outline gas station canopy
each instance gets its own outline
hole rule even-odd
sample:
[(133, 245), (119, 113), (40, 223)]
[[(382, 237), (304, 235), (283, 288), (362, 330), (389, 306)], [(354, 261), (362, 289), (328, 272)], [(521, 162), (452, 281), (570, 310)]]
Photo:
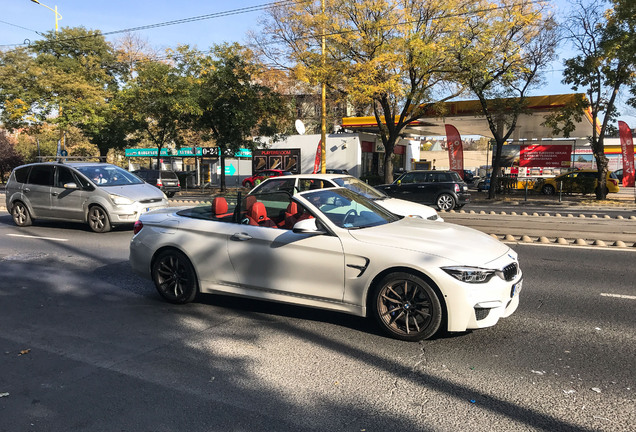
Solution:
[[(447, 113), (444, 117), (439, 117), (435, 114), (425, 115), (410, 123), (402, 132), (403, 134), (429, 137), (434, 136), (446, 136), (445, 124), (454, 125), (462, 136), (475, 135), (493, 137), (478, 100), (444, 102), (441, 111)], [(551, 129), (541, 124), (545, 121), (545, 116), (562, 108), (580, 96), (575, 94), (565, 94), (563, 95), (535, 96), (528, 98), (527, 114), (521, 114), (518, 119), (516, 128), (510, 138), (512, 140), (555, 139), (564, 137), (553, 135)], [(345, 117), (341, 125), (345, 129), (360, 132), (378, 133), (378, 128), (375, 117)], [(592, 135), (592, 118), (587, 112), (581, 122), (577, 123), (574, 131), (570, 134), (570, 138), (583, 138)]]

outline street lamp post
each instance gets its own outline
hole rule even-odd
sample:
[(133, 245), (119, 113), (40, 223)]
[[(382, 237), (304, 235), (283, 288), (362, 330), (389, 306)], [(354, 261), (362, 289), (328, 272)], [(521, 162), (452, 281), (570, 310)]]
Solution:
[(62, 15), (58, 13), (57, 7), (56, 5), (54, 9), (44, 4), (37, 0), (30, 0), (33, 2), (47, 8), (55, 13), (55, 32), (57, 36), (58, 28), (58, 21), (62, 19)]

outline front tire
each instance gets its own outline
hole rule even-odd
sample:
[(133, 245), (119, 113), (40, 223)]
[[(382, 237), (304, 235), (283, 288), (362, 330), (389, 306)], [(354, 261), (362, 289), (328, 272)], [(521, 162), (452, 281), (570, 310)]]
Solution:
[(189, 259), (182, 253), (176, 250), (167, 250), (160, 253), (153, 263), (151, 272), (152, 278), (159, 293), (166, 301), (176, 304), (184, 304), (193, 301), (198, 292), (198, 283), (195, 271), (193, 266)]
[(88, 216), (88, 222), (90, 227), (94, 232), (99, 233), (103, 233), (107, 232), (111, 230), (111, 225), (108, 216), (106, 212), (102, 207), (98, 206), (94, 206), (90, 208)]
[(545, 195), (554, 195), (556, 190), (555, 191), (555, 187), (551, 185), (544, 185), (542, 189), (542, 193)]
[(11, 211), (12, 216), (15, 224), (21, 227), (29, 226), (33, 223), (28, 209), (24, 203), (18, 201), (13, 204)]
[(456, 204), (453, 196), (445, 193), (446, 194), (441, 194), (437, 199), (436, 204), (439, 210), (444, 211), (448, 211), (454, 209)]
[(399, 272), (390, 274), (383, 278), (372, 292), (371, 303), (371, 312), (383, 330), (394, 338), (407, 341), (417, 341), (429, 338), (439, 330), (443, 316), (442, 307), (438, 296), (433, 288), (420, 277), (407, 273)]

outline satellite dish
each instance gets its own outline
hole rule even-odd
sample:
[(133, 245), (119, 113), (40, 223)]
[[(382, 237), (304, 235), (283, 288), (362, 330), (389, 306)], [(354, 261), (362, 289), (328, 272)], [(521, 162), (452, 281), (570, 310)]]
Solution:
[(305, 126), (303, 123), (300, 119), (297, 119), (295, 122), (295, 127), (298, 133), (301, 135), (305, 134), (306, 128), (305, 130)]

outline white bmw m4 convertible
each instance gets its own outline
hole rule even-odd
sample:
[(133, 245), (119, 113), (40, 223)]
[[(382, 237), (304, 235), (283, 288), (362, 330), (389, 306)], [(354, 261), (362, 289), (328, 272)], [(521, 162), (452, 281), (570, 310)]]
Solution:
[(493, 326), (502, 318), (510, 316), (518, 307), (522, 276), (516, 253), (505, 244), (481, 232), (457, 225), (395, 215), (363, 196), (344, 188), (328, 188), (298, 193), (292, 196), (285, 192), (249, 196), (217, 197), (208, 205), (186, 208), (169, 208), (144, 214), (136, 224), (130, 246), (130, 262), (136, 273), (153, 280), (160, 295), (170, 302), (180, 304), (193, 301), (199, 293), (218, 293), (333, 310), (365, 317), (372, 316), (386, 333), (395, 338), (412, 341), (429, 338), (441, 329), (456, 332)]

